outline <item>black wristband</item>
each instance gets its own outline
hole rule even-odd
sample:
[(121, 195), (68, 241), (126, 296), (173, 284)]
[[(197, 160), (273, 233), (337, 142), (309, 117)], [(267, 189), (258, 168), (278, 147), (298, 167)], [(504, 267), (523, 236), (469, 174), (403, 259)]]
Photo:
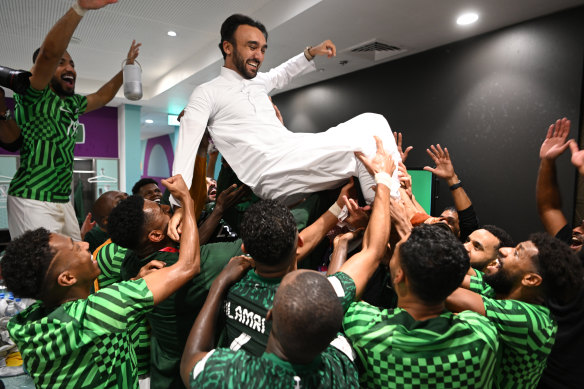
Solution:
[(454, 184), (449, 187), (451, 191), (453, 191), (457, 189), (462, 187), (462, 184), (460, 180), (459, 182)]

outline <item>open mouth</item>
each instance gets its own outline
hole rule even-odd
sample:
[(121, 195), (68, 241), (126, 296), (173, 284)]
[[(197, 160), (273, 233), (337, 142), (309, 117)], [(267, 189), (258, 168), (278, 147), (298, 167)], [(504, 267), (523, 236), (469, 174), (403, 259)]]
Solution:
[(581, 236), (574, 236), (573, 234), (571, 241), (570, 246), (572, 249), (581, 248), (584, 242), (583, 241), (583, 237)]
[(65, 83), (68, 87), (73, 88), (75, 85), (75, 77), (71, 74), (64, 74), (61, 78)]
[(255, 61), (247, 61), (247, 63), (246, 63), (250, 69), (254, 72), (257, 72), (259, 67), (259, 62)]
[(213, 185), (209, 187), (208, 192), (208, 198), (213, 201), (215, 200), (217, 191), (216, 186)]

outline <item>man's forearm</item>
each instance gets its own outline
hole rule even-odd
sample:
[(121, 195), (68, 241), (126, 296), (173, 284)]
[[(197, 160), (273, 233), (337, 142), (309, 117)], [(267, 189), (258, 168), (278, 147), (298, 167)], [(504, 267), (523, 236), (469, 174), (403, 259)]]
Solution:
[(47, 85), (53, 76), (58, 64), (66, 50), (74, 31), (78, 25), (82, 18), (77, 12), (70, 8), (66, 14), (53, 26), (45, 38), (41, 47), (35, 63), (31, 71), (32, 75), (30, 78), (30, 86), (36, 90), (43, 90)]
[(387, 243), (389, 239), (389, 235), (391, 226), (390, 216), (390, 188), (382, 184), (378, 184), (373, 204), (373, 208), (367, 229), (366, 229), (363, 241), (363, 247), (369, 250), (375, 250), (376, 254), (375, 255), (380, 257), (385, 252)]
[(327, 232), (331, 230), (336, 224), (338, 222), (338, 218), (331, 212), (328, 210), (312, 224), (301, 231), (298, 235), (302, 237), (304, 243), (302, 247), (297, 247), (296, 262), (300, 261), (310, 253), (325, 236)]
[(200, 250), (198, 233), (194, 219), (194, 206), (190, 197), (185, 197), (183, 201), (184, 207), (180, 252), (178, 261), (173, 265), (153, 272), (144, 277), (147, 285), (153, 296), (155, 306), (175, 292), (194, 276), (200, 272)]
[(183, 382), (187, 385), (190, 373), (197, 361), (201, 359), (203, 354), (212, 350), (214, 346), (215, 332), (221, 305), (228, 285), (218, 284), (214, 282), (210, 289), (205, 302), (197, 317), (197, 318), (191, 330), (185, 346), (181, 360), (180, 372)]
[(39, 52), (39, 56), (42, 56), (46, 59), (50, 59), (59, 61), (69, 44), (71, 38), (82, 17), (75, 12), (73, 8), (69, 8), (66, 14), (54, 25), (46, 36)]
[[(465, 191), (463, 187), (459, 187), (451, 191), (452, 196), (455, 207), (458, 211), (466, 209), (472, 205), (472, 203), (469, 197)], [(460, 180), (456, 174), (454, 176), (446, 180), (447, 185), (450, 187), (460, 182)]]
[(176, 265), (180, 264), (185, 271), (189, 272), (193, 272), (192, 276), (200, 271), (200, 255), (196, 255), (199, 250), (199, 237), (194, 214), (194, 203), (189, 194), (183, 201), (183, 209), (182, 232), (180, 242), (180, 250), (179, 259), (176, 264)]
[(199, 228), (200, 244), (203, 245), (207, 243), (218, 226), (223, 215), (223, 210), (215, 208), (211, 214), (207, 218)]
[(120, 71), (109, 81), (105, 84), (96, 92), (88, 96), (88, 103), (87, 107), (86, 112), (92, 111), (100, 108), (104, 106), (112, 100), (115, 96), (119, 90), (123, 83), (123, 73), (124, 72)]
[(561, 199), (556, 172), (555, 161), (547, 159), (541, 159), (536, 184), (536, 199), (538, 211), (541, 211), (547, 209), (561, 209)]

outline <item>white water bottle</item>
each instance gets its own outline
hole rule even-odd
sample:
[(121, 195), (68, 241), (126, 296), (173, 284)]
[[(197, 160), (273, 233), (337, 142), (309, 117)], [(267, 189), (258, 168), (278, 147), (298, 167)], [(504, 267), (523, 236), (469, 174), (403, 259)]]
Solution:
[[(141, 75), (142, 71), (140, 65), (135, 59), (134, 64), (130, 64), (126, 63), (123, 67), (124, 93), (125, 97), (130, 100), (137, 100), (141, 99), (143, 94), (142, 91)], [(122, 61), (125, 62), (126, 60)]]

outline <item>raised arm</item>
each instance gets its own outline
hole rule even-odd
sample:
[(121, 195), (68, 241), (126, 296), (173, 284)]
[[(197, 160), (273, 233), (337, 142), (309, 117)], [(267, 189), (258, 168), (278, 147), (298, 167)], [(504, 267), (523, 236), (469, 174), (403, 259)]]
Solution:
[(569, 146), (571, 150), (572, 155), (571, 158), (571, 163), (577, 168), (580, 175), (584, 177), (584, 150), (580, 150), (576, 141), (572, 140), (570, 141), (569, 142)]
[(252, 264), (252, 262), (249, 258), (242, 256), (232, 258), (232, 259), (217, 277), (212, 284), (205, 302), (196, 319), (186, 343), (181, 361), (180, 371), (182, 380), (186, 387), (190, 387), (189, 382), (189, 378), (190, 374), (197, 362), (204, 358), (207, 353), (213, 349), (218, 317), (223, 299), (229, 287), (240, 279), (248, 271)]
[[(432, 159), (437, 167), (433, 168), (425, 165), (424, 170), (428, 171), (445, 180), (448, 186), (450, 187), (456, 209), (459, 211), (466, 209), (472, 205), (472, 203), (462, 186), (459, 185), (461, 181), (456, 174), (447, 148), (442, 149), (442, 148), (438, 143), (436, 146), (432, 145), (426, 150), (428, 154)], [(455, 189), (451, 189), (454, 185)]]
[(470, 290), (464, 288), (458, 287), (446, 300), (446, 308), (451, 311), (457, 313), (466, 310), (470, 310), (485, 316), (485, 310), (483, 300), (481, 295)]
[(330, 262), (327, 271), (327, 275), (332, 275), (339, 271), (344, 263), (346, 262), (349, 250), (349, 243), (354, 240), (362, 236), (364, 231), (361, 227), (359, 229), (345, 233), (337, 235), (334, 239), (333, 244), (333, 251), (330, 257)]
[(238, 188), (235, 183), (228, 188), (220, 193), (217, 198), (215, 206), (210, 214), (200, 227), (199, 231), (201, 244), (206, 244), (211, 237), (213, 232), (215, 231), (225, 211), (233, 206), (233, 205), (238, 204), (242, 197), (250, 193), (250, 188), (244, 185)]
[(42, 90), (46, 87), (53, 76), (57, 67), (63, 56), (70, 42), (72, 35), (82, 18), (83, 11), (98, 9), (112, 3), (116, 3), (118, 0), (78, 0), (56, 24), (51, 29), (45, 38), (40, 48), (39, 54), (31, 70), (32, 76), (30, 77), (31, 87), (37, 90)]
[(182, 202), (183, 206), (182, 233), (180, 241), (180, 251), (178, 261), (173, 265), (153, 272), (145, 276), (144, 279), (154, 298), (155, 305), (167, 298), (194, 276), (200, 272), (200, 254), (199, 237), (194, 214), (194, 205), (184, 181), (180, 175), (174, 176), (161, 181), (171, 192), (175, 196)]
[[(119, 71), (109, 82), (105, 84), (96, 92), (87, 96), (87, 108), (85, 112), (96, 110), (104, 106), (114, 98), (123, 83), (123, 72)], [(139, 54), (139, 49), (142, 43), (137, 43), (133, 40), (127, 56), (126, 63), (132, 65)]]
[(315, 56), (328, 56), (329, 58), (336, 55), (336, 47), (329, 39), (316, 46), (307, 48), (303, 53), (295, 56), (287, 61), (265, 73), (259, 73), (258, 76), (262, 77), (265, 82), (267, 93), (274, 89), (280, 89), (286, 86), (293, 78), (307, 73), (316, 70), (316, 66), (312, 60)]
[(344, 205), (344, 197), (348, 196), (349, 192), (354, 186), (352, 177), (346, 185), (344, 185), (334, 205), (316, 220), (316, 221), (299, 232), (299, 237), (303, 243), (297, 247), (296, 256), (296, 261), (298, 262), (308, 255), (337, 223), (339, 213)]
[[(173, 166), (173, 174), (181, 174), (189, 187), (189, 189), (192, 182), (195, 163), (199, 147), (206, 129), (207, 123), (211, 115), (212, 97), (202, 88), (198, 87), (192, 93), (187, 107), (181, 112), (180, 119), (180, 125), (178, 141), (176, 147), (175, 156)], [(175, 206), (180, 206), (180, 203), (171, 195), (170, 202)]]
[(377, 184), (375, 198), (369, 222), (363, 238), (362, 250), (353, 256), (341, 266), (340, 271), (350, 276), (355, 284), (357, 298), (361, 295), (368, 281), (378, 267), (381, 260), (386, 251), (390, 230), (390, 178), (395, 168), (395, 164), (391, 156), (385, 152), (382, 142), (379, 138), (375, 137), (377, 148), (377, 153), (372, 159), (368, 159), (361, 153), (355, 153), (370, 173), (374, 175)]
[(443, 150), (439, 144), (435, 145), (431, 145), (427, 152), (434, 162), (437, 167), (433, 168), (427, 166), (423, 169), (428, 171), (445, 180), (450, 189), (455, 207), (459, 214), (460, 222), (460, 239), (465, 240), (472, 231), (478, 229), (478, 220), (472, 208), (472, 202), (461, 184), (461, 182), (454, 170), (450, 155), (446, 146)]
[(557, 120), (554, 124), (549, 126), (545, 139), (540, 148), (540, 163), (536, 186), (536, 200), (538, 213), (541, 221), (547, 233), (554, 236), (567, 224), (567, 220), (562, 211), (561, 197), (557, 179), (555, 162), (558, 157), (569, 147), (570, 143), (567, 139), (570, 129), (570, 121), (565, 118)]

